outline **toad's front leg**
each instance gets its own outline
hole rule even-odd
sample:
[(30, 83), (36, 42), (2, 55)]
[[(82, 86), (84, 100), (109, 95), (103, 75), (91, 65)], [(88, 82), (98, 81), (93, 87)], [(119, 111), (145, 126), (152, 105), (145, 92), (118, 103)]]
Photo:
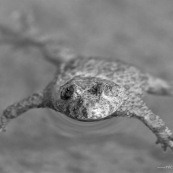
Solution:
[(140, 120), (142, 122), (156, 135), (157, 139), (156, 144), (161, 144), (164, 151), (166, 151), (167, 147), (169, 147), (173, 152), (173, 138), (172, 133), (169, 129), (165, 124), (163, 120), (157, 115), (154, 114), (145, 104), (140, 98), (136, 97), (137, 98), (129, 100), (118, 110), (116, 115), (126, 117), (124, 116), (136, 118)]
[(12, 104), (12, 105), (7, 107), (3, 112), (0, 118), (0, 131), (5, 131), (6, 124), (12, 119), (16, 118), (25, 112), (29, 110), (34, 108), (38, 108), (45, 107), (44, 102), (44, 93), (42, 92), (38, 93), (35, 93), (32, 95), (16, 103)]

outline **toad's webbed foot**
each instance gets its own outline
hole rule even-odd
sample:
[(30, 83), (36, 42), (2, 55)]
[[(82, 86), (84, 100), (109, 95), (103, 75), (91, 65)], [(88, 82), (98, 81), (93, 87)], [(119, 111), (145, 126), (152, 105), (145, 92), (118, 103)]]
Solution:
[(117, 113), (117, 116), (121, 116), (126, 117), (124, 116), (136, 118), (140, 120), (142, 122), (156, 135), (157, 139), (156, 144), (158, 144), (160, 143), (164, 151), (169, 147), (172, 151), (173, 149), (173, 138), (172, 133), (161, 118), (153, 113), (145, 104), (140, 98), (136, 98), (135, 101), (132, 102), (128, 101), (122, 106), (120, 112)]
[(166, 81), (160, 78), (152, 76), (153, 75), (148, 74), (146, 75), (147, 79), (147, 85), (146, 90), (149, 94), (162, 95), (169, 96), (173, 96), (173, 86)]
[(5, 131), (5, 128), (8, 122), (12, 119), (16, 118), (25, 112), (29, 111), (31, 109), (35, 108), (39, 108), (44, 107), (44, 102), (43, 100), (44, 96), (43, 92), (39, 92), (41, 93), (35, 93), (32, 95), (16, 103), (12, 104), (12, 105), (7, 107), (3, 112), (0, 118), (0, 131)]
[(30, 19), (32, 16), (28, 15), (30, 14), (19, 13), (18, 16), (17, 20), (15, 20), (15, 24), (16, 22), (18, 26), (18, 29), (12, 29), (14, 28), (4, 24), (0, 24), (0, 45), (6, 45), (10, 46), (14, 50), (25, 50), (29, 48), (35, 48), (40, 51), (41, 54), (45, 60), (54, 65), (58, 68), (61, 64), (61, 63), (69, 60), (75, 58), (75, 53), (70, 49), (62, 47), (57, 40), (57, 39), (50, 36), (45, 37), (41, 36), (38, 36), (37, 28), (35, 27), (33, 21), (31, 24)]

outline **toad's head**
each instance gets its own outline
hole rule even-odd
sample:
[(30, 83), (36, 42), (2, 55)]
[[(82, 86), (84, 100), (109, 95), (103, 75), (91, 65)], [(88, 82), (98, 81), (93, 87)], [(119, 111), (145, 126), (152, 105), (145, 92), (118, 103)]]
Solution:
[(96, 77), (85, 77), (77, 76), (72, 79), (64, 84), (63, 86), (56, 88), (56, 86), (55, 85), (52, 94), (52, 98), (54, 109), (74, 119), (81, 121), (90, 121), (101, 120), (110, 117), (122, 104), (124, 100), (125, 94), (125, 89), (111, 81), (104, 79), (103, 79)]

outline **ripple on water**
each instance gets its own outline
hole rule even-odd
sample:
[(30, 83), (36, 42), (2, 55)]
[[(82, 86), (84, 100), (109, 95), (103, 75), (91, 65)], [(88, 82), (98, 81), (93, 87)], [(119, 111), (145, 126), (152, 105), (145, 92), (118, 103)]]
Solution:
[(122, 119), (118, 118), (113, 118), (101, 121), (91, 122), (82, 122), (74, 120), (62, 114), (54, 112), (50, 110), (48, 110), (49, 117), (49, 124), (52, 129), (61, 135), (65, 136), (66, 137), (82, 137), (90, 135), (99, 136), (114, 134), (115, 134), (120, 126), (120, 121), (122, 121)]

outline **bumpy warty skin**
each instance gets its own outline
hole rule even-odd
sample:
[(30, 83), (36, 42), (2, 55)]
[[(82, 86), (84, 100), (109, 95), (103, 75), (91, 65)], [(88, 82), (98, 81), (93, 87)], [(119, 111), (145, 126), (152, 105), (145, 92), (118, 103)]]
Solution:
[[(157, 143), (161, 144), (164, 151), (168, 147), (173, 150), (173, 140), (172, 133), (161, 118), (150, 110), (143, 101), (142, 98), (145, 93), (168, 96), (173, 96), (173, 87), (167, 82), (161, 79), (140, 71), (140, 70), (132, 65), (125, 63), (120, 60), (96, 57), (89, 57), (79, 56), (65, 48), (60, 47), (52, 39), (43, 39), (37, 38), (33, 35), (27, 34), (28, 29), (24, 26), (25, 30), (17, 31), (5, 26), (1, 26), (0, 31), (1, 31), (3, 39), (1, 40), (3, 44), (11, 46), (14, 50), (26, 48), (38, 48), (44, 59), (52, 64), (57, 68), (57, 72), (54, 77), (44, 90), (35, 93), (30, 96), (7, 107), (3, 112), (0, 118), (0, 131), (4, 131), (7, 124), (10, 120), (16, 118), (32, 108), (48, 108), (52, 109), (78, 121), (94, 121), (103, 120), (107, 118), (120, 117), (132, 117), (138, 119), (148, 127), (157, 137)], [(21, 27), (23, 23), (19, 21)]]
[(78, 121), (98, 121), (115, 117), (132, 117), (138, 119), (148, 127), (157, 137), (157, 143), (160, 143), (164, 151), (168, 147), (173, 150), (173, 140), (172, 133), (161, 118), (153, 113), (145, 104), (142, 99), (146, 91), (151, 94), (173, 96), (172, 87), (165, 81), (146, 73), (142, 72), (135, 67), (129, 64), (127, 64), (119, 60), (111, 60), (92, 57), (88, 58), (84, 57), (77, 57), (77, 58), (61, 64), (60, 67), (52, 80), (43, 91), (34, 94), (6, 108), (3, 112), (0, 123), (0, 130), (4, 131), (8, 121), (17, 117), (27, 111), (34, 108), (48, 108), (52, 109)]
[[(52, 93), (51, 97), (52, 97), (54, 109), (65, 114), (72, 118), (77, 119), (83, 121), (102, 120), (111, 116), (123, 103), (128, 98), (130, 94), (142, 96), (145, 89), (146, 77), (137, 69), (131, 65), (125, 64), (118, 60), (114, 61), (115, 60), (106, 61), (100, 58), (82, 58), (80, 57), (70, 61), (66, 64), (62, 64), (60, 76), (59, 71), (55, 78), (51, 88), (50, 89)], [(67, 87), (71, 87), (71, 94), (71, 98), (65, 99), (61, 99), (62, 92), (64, 92), (69, 88)]]

